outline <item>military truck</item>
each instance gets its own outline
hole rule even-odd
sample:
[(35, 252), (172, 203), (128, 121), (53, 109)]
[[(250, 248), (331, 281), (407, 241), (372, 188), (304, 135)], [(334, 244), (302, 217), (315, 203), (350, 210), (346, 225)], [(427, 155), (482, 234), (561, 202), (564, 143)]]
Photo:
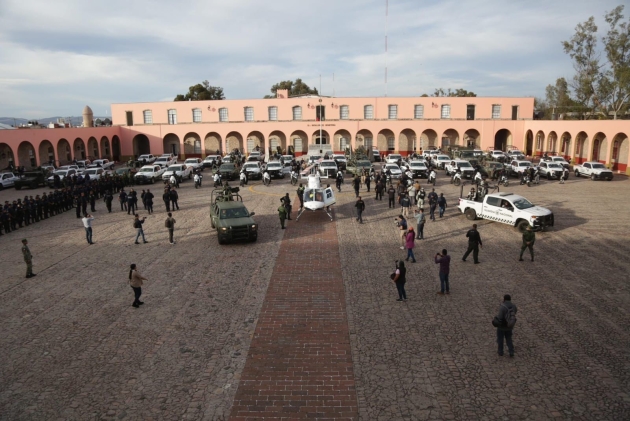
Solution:
[(211, 227), (217, 230), (217, 238), (219, 244), (224, 244), (235, 241), (247, 241), (256, 242), (258, 234), (258, 224), (251, 218), (256, 214), (253, 212), (249, 212), (242, 202), (242, 198), (238, 193), (240, 187), (231, 187), (226, 184), (224, 187), (212, 190), (210, 211)]
[(24, 187), (34, 189), (40, 186), (45, 186), (48, 173), (46, 170), (39, 169), (33, 170), (22, 173), (18, 177), (14, 182), (14, 186), (16, 190), (20, 190)]
[(346, 173), (354, 175), (358, 174), (362, 174), (366, 170), (372, 173), (373, 169), (373, 165), (371, 161), (367, 157), (363, 156), (354, 157), (348, 160), (346, 167)]

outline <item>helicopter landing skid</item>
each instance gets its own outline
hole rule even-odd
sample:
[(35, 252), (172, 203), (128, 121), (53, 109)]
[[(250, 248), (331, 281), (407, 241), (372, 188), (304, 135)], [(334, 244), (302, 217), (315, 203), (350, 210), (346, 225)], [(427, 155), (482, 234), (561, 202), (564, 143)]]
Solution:
[(299, 212), (296, 218), (296, 222), (299, 221), (300, 216), (301, 216), (305, 209), (306, 208), (302, 207)]
[(327, 214), (329, 217), (332, 223), (333, 220), (333, 218), (331, 214), (332, 213), (330, 213), (328, 208), (326, 208), (324, 209)]

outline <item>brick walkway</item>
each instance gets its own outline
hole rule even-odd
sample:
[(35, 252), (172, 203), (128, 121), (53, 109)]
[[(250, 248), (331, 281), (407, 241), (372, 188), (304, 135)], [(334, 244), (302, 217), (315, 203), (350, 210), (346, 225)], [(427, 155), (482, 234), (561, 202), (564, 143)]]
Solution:
[(335, 223), (330, 223), (325, 215), (320, 213), (305, 213), (298, 223), (289, 221), (266, 295), (231, 412), (231, 420), (279, 419), (357, 420), (358, 414), (344, 288), (340, 266), (339, 247)]

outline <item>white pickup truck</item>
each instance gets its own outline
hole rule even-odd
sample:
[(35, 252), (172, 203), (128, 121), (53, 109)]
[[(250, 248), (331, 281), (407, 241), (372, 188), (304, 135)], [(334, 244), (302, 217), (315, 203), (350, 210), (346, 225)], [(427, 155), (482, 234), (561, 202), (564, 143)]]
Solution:
[(520, 232), (524, 232), (528, 225), (532, 227), (534, 231), (540, 231), (550, 226), (554, 226), (554, 216), (552, 212), (545, 208), (534, 205), (525, 198), (521, 196), (510, 193), (493, 193), (485, 196), (482, 202), (460, 198), (458, 207), (463, 214), (470, 220), (474, 220), (478, 218), (489, 220), (511, 225), (517, 228)]
[(143, 184), (148, 183), (152, 184), (156, 181), (159, 181), (165, 170), (158, 165), (145, 165), (135, 174), (134, 179), (137, 184)]
[(613, 178), (613, 172), (606, 168), (604, 164), (597, 162), (586, 162), (580, 165), (574, 165), (573, 169), (576, 177), (584, 176), (589, 177), (593, 180), (604, 179), (610, 182)]

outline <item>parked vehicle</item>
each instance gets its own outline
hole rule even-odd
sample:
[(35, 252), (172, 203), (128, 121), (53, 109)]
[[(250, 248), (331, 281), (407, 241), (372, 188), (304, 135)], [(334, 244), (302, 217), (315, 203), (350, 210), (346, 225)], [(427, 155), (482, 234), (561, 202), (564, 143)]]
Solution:
[(82, 175), (83, 177), (88, 178), (91, 180), (97, 180), (99, 179), (106, 173), (104, 169), (99, 167), (100, 168), (89, 168), (84, 171)]
[(158, 165), (145, 165), (135, 174), (134, 179), (136, 183), (141, 184), (149, 183), (152, 184), (160, 180), (162, 175), (166, 170)]
[(203, 170), (203, 161), (199, 158), (189, 158), (184, 161), (184, 162), (187, 166), (191, 168), (193, 172), (196, 170)]
[(51, 188), (55, 187), (54, 186), (55, 175), (56, 177), (57, 175), (59, 179), (62, 184), (64, 180), (67, 177), (77, 176), (78, 174), (78, 170), (74, 169), (59, 169), (46, 179), (46, 184)]
[(216, 166), (219, 156), (220, 155), (209, 155), (202, 161), (203, 168), (212, 168), (215, 164)]
[(253, 242), (257, 240), (258, 232), (258, 224), (251, 218), (256, 214), (253, 212), (249, 212), (242, 202), (242, 198), (237, 194), (239, 187), (228, 188), (234, 193), (229, 193), (229, 198), (225, 197), (224, 189), (214, 189), (212, 196), (212, 203), (210, 209), (210, 216), (212, 228), (216, 229), (218, 242), (220, 245), (230, 242), (242, 240)]
[(574, 165), (574, 172), (576, 177), (584, 176), (589, 177), (593, 180), (604, 180), (611, 181), (613, 178), (613, 172), (600, 163), (591, 161), (592, 162), (586, 162), (580, 165)]
[(177, 163), (177, 159), (175, 157), (168, 155), (164, 156), (161, 156), (155, 160), (154, 164), (158, 165), (163, 168), (167, 168), (171, 165), (173, 165)]
[(166, 171), (162, 175), (162, 179), (165, 181), (171, 180), (170, 179), (174, 174), (179, 183), (186, 179), (192, 179), (192, 167), (185, 164), (176, 164), (168, 167)]
[(216, 172), (221, 176), (221, 180), (227, 180), (231, 181), (239, 179), (239, 172), (234, 163), (223, 163)]
[(12, 172), (2, 172), (4, 173), (0, 173), (0, 189), (8, 188), (9, 187), (13, 187), (15, 182), (18, 178), (19, 177), (15, 176)]
[(107, 159), (99, 159), (92, 161), (92, 163), (87, 167), (90, 168), (101, 168), (104, 170), (113, 170), (114, 166), (114, 162), (110, 161)]

